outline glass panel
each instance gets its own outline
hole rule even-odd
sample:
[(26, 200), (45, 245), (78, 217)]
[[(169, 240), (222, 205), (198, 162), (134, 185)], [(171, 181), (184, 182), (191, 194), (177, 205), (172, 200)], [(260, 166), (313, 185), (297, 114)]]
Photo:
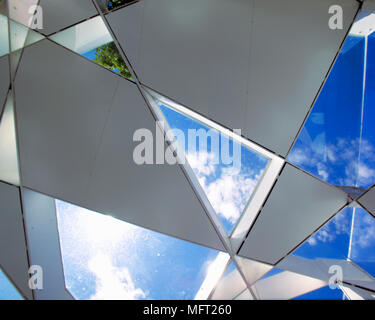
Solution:
[(23, 298), (14, 286), (0, 268), (0, 300), (24, 300)]
[(344, 300), (345, 296), (340, 288), (332, 289), (328, 286), (326, 286), (321, 288), (305, 294), (297, 297), (291, 300)]
[(10, 40), (11, 48), (12, 52), (21, 49), (26, 46), (37, 42), (44, 39), (44, 36), (18, 23), (11, 20), (10, 21), (10, 30), (11, 42)]
[(357, 186), (360, 171), (358, 167), (359, 145), (361, 129), (362, 110), (365, 46), (365, 38), (349, 35), (313, 108), (288, 158), (289, 161), (305, 170), (334, 185), (345, 186)]
[(20, 184), (19, 174), (18, 157), (17, 148), (16, 133), (14, 115), (13, 98), (11, 92), (8, 92), (7, 100), (2, 118), (0, 120), (0, 180), (16, 185)]
[(9, 53), (9, 49), (8, 30), (8, 20), (6, 16), (1, 14), (0, 15), (0, 57)]
[(346, 207), (332, 219), (308, 239), (292, 253), (294, 255), (309, 259), (323, 258), (336, 259), (342, 259), (346, 260), (348, 256), (349, 245), (350, 241), (351, 225), (352, 220), (353, 208)]
[(59, 232), (67, 287), (77, 299), (193, 299), (207, 276), (223, 271), (210, 267), (217, 260), (220, 253), (214, 250), (152, 231), (60, 201), (56, 201)]
[(132, 79), (131, 74), (126, 64), (122, 58), (116, 46), (101, 17), (99, 16), (57, 33), (49, 38), (54, 41), (71, 50), (85, 57), (106, 68), (124, 76), (125, 78)]
[(349, 258), (354, 262), (360, 267), (375, 277), (375, 218), (371, 215), (365, 210), (361, 208), (355, 208), (354, 218), (352, 240), (351, 248)]
[[(176, 130), (180, 130), (183, 135), (184, 150), (188, 161), (198, 179), (210, 202), (228, 234), (232, 231), (244, 210), (268, 163), (269, 159), (226, 137), (219, 132), (204, 125), (162, 104), (159, 104), (161, 110), (171, 129), (176, 133)], [(224, 147), (232, 159), (230, 163), (223, 156)], [(202, 136), (198, 137), (201, 132)]]

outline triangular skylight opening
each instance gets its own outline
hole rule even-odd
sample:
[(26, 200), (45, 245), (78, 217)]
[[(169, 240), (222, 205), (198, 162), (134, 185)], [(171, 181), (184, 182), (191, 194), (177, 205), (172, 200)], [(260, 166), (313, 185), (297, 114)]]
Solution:
[[(176, 136), (177, 132), (183, 134), (183, 141), (179, 145), (184, 144), (184, 149), (187, 160), (194, 172), (202, 188), (228, 234), (230, 234), (241, 216), (248, 202), (268, 165), (269, 159), (257, 152), (250, 149), (228, 137), (217, 130), (210, 127), (187, 116), (160, 102), (159, 103), (160, 109), (169, 127)], [(225, 158), (224, 153), (228, 154), (230, 158)]]
[(289, 161), (327, 182), (334, 185), (349, 187), (355, 187), (358, 179), (358, 161), (360, 144), (363, 103), (363, 95), (365, 55), (366, 38), (349, 35), (339, 55), (299, 136), (288, 157)]
[(1, 269), (0, 270), (0, 300), (25, 300)]
[(334, 289), (333, 289), (328, 286), (326, 286), (307, 293), (294, 298), (291, 300), (344, 300), (345, 296), (342, 290), (338, 287)]
[(372, 106), (375, 100), (375, 22), (373, 13), (362, 12), (357, 20), (353, 25), (351, 30), (301, 132), (295, 144), (288, 157), (289, 161), (329, 183), (351, 191), (350, 188), (359, 188), (354, 193), (348, 192), (354, 199), (361, 194), (361, 189), (369, 188), (375, 181), (375, 164), (373, 160), (375, 153), (375, 147), (373, 143), (375, 136), (375, 131), (372, 121), (375, 115)]
[(354, 212), (352, 234), (351, 242), (351, 246), (349, 254), (349, 258), (360, 267), (374, 277), (375, 277), (375, 217), (370, 214), (365, 210), (361, 208), (355, 208)]
[(67, 203), (56, 200), (58, 225), (66, 284), (69, 291), (78, 299), (193, 299), (208, 276), (212, 276), (212, 272), (221, 272), (216, 268), (209, 268), (222, 255), (229, 256), (224, 253), (152, 231)]
[(349, 207), (346, 207), (323, 226), (292, 253), (294, 255), (313, 260), (317, 258), (340, 259), (346, 260), (348, 257), (350, 242), (350, 238), (352, 222), (353, 208)]
[(63, 46), (112, 71), (128, 79), (133, 80), (132, 76), (126, 64), (116, 46), (101, 17), (96, 17), (59, 32), (51, 36), (50, 39)]

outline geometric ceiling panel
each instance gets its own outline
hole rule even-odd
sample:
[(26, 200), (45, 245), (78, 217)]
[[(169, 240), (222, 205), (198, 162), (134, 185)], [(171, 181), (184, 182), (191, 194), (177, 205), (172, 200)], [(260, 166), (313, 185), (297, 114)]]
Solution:
[[(20, 138), (23, 182), (25, 186), (60, 199), (74, 203), (99, 212), (109, 214), (125, 221), (203, 244), (221, 250), (223, 247), (201, 204), (178, 165), (137, 165), (134, 161), (132, 151), (137, 144), (133, 141), (133, 133), (140, 128), (147, 128), (154, 133), (156, 124), (135, 84), (119, 77), (47, 40), (43, 41), (25, 49), (19, 72), (16, 79), (16, 87), (19, 93), (17, 97), (17, 112)], [(46, 91), (40, 95), (40, 89), (49, 87)], [(50, 70), (54, 70), (54, 80), (50, 76)], [(37, 76), (38, 81), (32, 81)]]
[(142, 21), (142, 12), (144, 1), (140, 1), (117, 11), (107, 15), (106, 17), (122, 46), (131, 64), (135, 64), (137, 61), (138, 53), (141, 35)]
[(101, 146), (97, 154), (95, 165), (88, 188), (86, 207), (92, 208), (99, 212), (103, 212), (128, 222), (205, 245), (219, 250), (223, 248), (202, 206), (179, 166), (166, 164), (154, 165), (137, 165), (134, 161), (132, 151), (136, 144), (131, 137), (138, 128), (147, 128), (153, 133), (160, 128), (155, 129), (155, 122), (136, 86), (131, 82), (122, 79), (119, 85), (103, 135)]
[(330, 30), (327, 26), (329, 6), (338, 2), (331, 0), (308, 1), (290, 0), (281, 2), (277, 0), (255, 1), (241, 0), (233, 2), (212, 0), (202, 2), (197, 0), (191, 1), (145, 0), (108, 14), (107, 18), (125, 52), (129, 57), (142, 83), (194, 110), (228, 127), (241, 128), (247, 137), (282, 155), (286, 154), (289, 149), (351, 23), (359, 4), (353, 0), (340, 0), (344, 12), (342, 30)]
[(79, 22), (87, 19), (98, 14), (91, 0), (66, 0), (62, 1), (58, 0), (41, 0), (39, 4), (43, 10), (43, 28), (41, 31), (43, 34), (48, 35), (55, 32)]
[[(250, 57), (249, 80), (249, 87), (245, 134), (250, 138), (284, 156), (290, 147), (324, 79), (342, 41), (353, 20), (358, 7), (358, 2), (351, 0), (325, 0), (311, 1), (289, 0), (285, 1), (271, 0), (255, 1), (254, 8), (253, 27)], [(343, 10), (343, 30), (331, 30), (328, 26), (328, 7), (339, 4)]]
[[(14, 288), (26, 299), (248, 299), (372, 299), (375, 286), (375, 186), (374, 107), (375, 85), (375, 0), (134, 0), (0, 0), (0, 297), (20, 298)], [(44, 290), (29, 289), (30, 273), (35, 273), (35, 265), (42, 267)], [(331, 290), (333, 265), (339, 290)]]
[(286, 165), (261, 212), (252, 227), (240, 251), (240, 255), (252, 259), (267, 263), (274, 264), (282, 258), (323, 224), (343, 206), (347, 201), (346, 194), (339, 190), (329, 186), (322, 182), (287, 164)]
[(358, 200), (358, 202), (366, 208), (374, 217), (375, 215), (375, 188), (373, 187), (366, 193), (361, 197)]
[(28, 286), (29, 277), (28, 272), (29, 267), (25, 240), (25, 236), (23, 224), (19, 188), (0, 182), (0, 267), (8, 276), (19, 290), (26, 298), (31, 299), (32, 295), (31, 291)]
[[(24, 186), (64, 199), (76, 202), (82, 198), (78, 195), (86, 189), (94, 162), (95, 156), (100, 143), (100, 137), (105, 124), (106, 118), (118, 81), (119, 77), (47, 40), (44, 40), (25, 49), (15, 83), (17, 91), (17, 116), (21, 154), (22, 173)], [(51, 70), (54, 71), (51, 79)]]

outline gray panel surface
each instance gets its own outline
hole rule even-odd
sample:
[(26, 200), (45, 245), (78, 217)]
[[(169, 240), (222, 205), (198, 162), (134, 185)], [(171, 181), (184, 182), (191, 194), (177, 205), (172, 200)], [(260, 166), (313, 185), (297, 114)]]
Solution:
[(23, 200), (25, 221), (31, 264), (43, 267), (43, 290), (36, 290), (35, 295), (36, 299), (57, 299), (59, 300), (72, 299), (65, 289), (65, 284), (61, 252), (58, 233), (56, 212), (54, 199), (27, 189), (23, 189)]
[(21, 158), (21, 168), (24, 186), (73, 202), (79, 202), (86, 189), (89, 177), (100, 142), (100, 138), (118, 81), (119, 77), (93, 63), (86, 60), (47, 40), (43, 40), (39, 43), (25, 49), (24, 53), (16, 79), (17, 95), (17, 114), (19, 134), (19, 142)]
[(48, 35), (55, 32), (81, 21), (91, 17), (98, 14), (91, 0), (63, 0), (65, 1), (57, 0), (41, 0), (40, 5), (43, 10), (43, 26), (42, 33)]
[(239, 255), (268, 263), (274, 264), (296, 246), (312, 233), (341, 208), (347, 201), (346, 194), (321, 182), (299, 170), (287, 164), (282, 172), (265, 205), (261, 211), (242, 247)]
[(367, 193), (357, 200), (360, 204), (362, 204), (374, 217), (375, 215), (375, 188), (372, 188), (371, 190), (367, 192)]
[[(142, 20), (142, 29), (136, 62), (132, 61), (136, 72), (143, 83), (160, 92), (198, 111), (235, 128), (243, 128), (245, 111), (249, 56), (249, 15), (252, 1), (246, 0), (203, 0), (144, 0), (138, 6), (144, 6), (141, 16)], [(108, 16), (109, 21), (125, 51), (129, 48), (130, 55), (134, 55), (137, 38), (134, 34), (139, 29), (130, 27), (126, 18), (131, 6)]]
[(25, 235), (23, 225), (21, 206), (20, 201), (19, 188), (6, 184), (0, 182), (0, 266), (11, 279), (24, 296), (32, 300), (32, 293), (28, 286), (29, 275), (28, 273), (29, 265), (26, 250)]
[[(316, 95), (354, 17), (358, 4), (355, 0), (250, 0), (209, 0), (205, 1), (165, 0), (146, 0), (108, 15), (108, 19), (122, 46), (129, 56), (142, 83), (210, 118), (231, 128), (242, 128), (247, 137), (282, 155), (286, 154)], [(328, 8), (334, 4), (341, 4), (344, 14), (344, 29), (331, 31), (328, 26)]]
[(118, 39), (120, 40), (120, 44), (133, 67), (137, 61), (138, 57), (142, 28), (142, 16), (144, 5), (144, 0), (136, 3), (119, 10), (109, 13), (106, 17)]
[(6, 98), (8, 89), (9, 89), (9, 60), (8, 55), (0, 58), (0, 118), (2, 113), (2, 112)]
[(136, 130), (142, 128), (148, 128), (155, 135), (155, 122), (143, 99), (135, 85), (125, 80), (119, 86), (103, 137), (103, 142), (98, 155), (96, 164), (90, 185), (86, 206), (129, 222), (168, 234), (219, 249), (224, 248), (208, 219), (205, 212), (180, 168), (176, 165), (136, 165), (133, 159), (133, 150), (138, 143), (133, 141), (133, 135)]
[[(357, 2), (353, 0), (256, 0), (254, 9), (249, 76), (249, 91), (245, 135), (274, 151), (284, 156), (290, 147), (316, 95), (353, 19), (358, 6)], [(331, 30), (328, 26), (328, 21), (331, 16), (328, 12), (329, 6), (339, 4), (343, 9), (343, 29)]]

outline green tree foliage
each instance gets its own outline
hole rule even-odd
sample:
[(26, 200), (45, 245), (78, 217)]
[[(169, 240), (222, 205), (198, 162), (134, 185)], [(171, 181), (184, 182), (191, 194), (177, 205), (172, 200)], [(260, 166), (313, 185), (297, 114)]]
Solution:
[(109, 69), (119, 73), (123, 76), (129, 79), (133, 79), (132, 78), (131, 74), (126, 64), (118, 51), (116, 46), (114, 42), (110, 42), (101, 46), (96, 49), (94, 61), (99, 64)]

